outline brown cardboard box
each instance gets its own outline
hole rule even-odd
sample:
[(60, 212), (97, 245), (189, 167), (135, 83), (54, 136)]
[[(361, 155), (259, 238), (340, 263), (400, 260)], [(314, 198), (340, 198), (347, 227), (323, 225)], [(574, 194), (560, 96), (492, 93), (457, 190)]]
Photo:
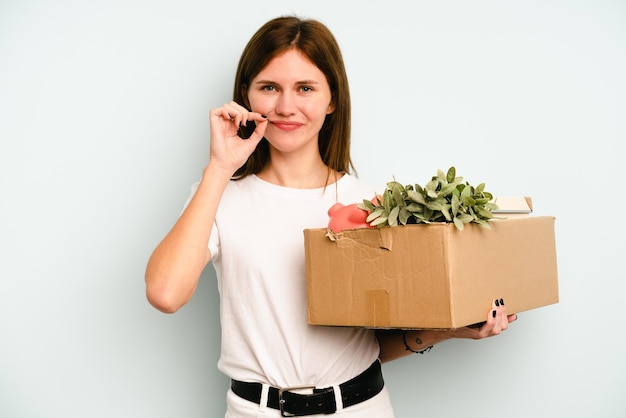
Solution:
[(492, 221), (490, 231), (470, 223), (461, 232), (450, 223), (346, 230), (329, 238), (327, 229), (309, 229), (304, 231), (309, 323), (317, 325), (360, 326), (375, 328), (402, 328), (443, 329), (458, 328), (485, 320), (493, 299), (504, 298), (508, 313), (517, 313), (558, 302), (558, 292), (554, 221), (554, 217), (527, 217)]

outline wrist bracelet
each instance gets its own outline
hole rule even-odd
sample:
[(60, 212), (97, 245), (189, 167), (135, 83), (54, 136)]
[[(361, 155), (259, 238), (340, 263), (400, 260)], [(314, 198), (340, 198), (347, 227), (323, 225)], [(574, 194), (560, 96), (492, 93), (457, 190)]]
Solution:
[(404, 331), (403, 334), (403, 342), (407, 351), (410, 351), (417, 354), (423, 354), (430, 351), (433, 347), (432, 345), (422, 350), (417, 350), (417, 351), (410, 348), (406, 340), (407, 331)]

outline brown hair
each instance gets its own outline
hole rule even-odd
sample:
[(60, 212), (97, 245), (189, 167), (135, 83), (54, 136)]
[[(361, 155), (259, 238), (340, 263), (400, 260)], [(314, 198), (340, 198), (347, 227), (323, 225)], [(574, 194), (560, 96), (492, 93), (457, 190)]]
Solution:
[[(354, 170), (350, 155), (350, 127), (351, 105), (348, 81), (341, 52), (335, 37), (325, 25), (316, 20), (299, 18), (294, 16), (285, 16), (273, 19), (263, 25), (252, 37), (244, 49), (239, 62), (236, 74), (233, 95), (234, 101), (248, 108), (247, 90), (250, 82), (273, 58), (292, 48), (296, 49), (302, 53), (325, 74), (330, 88), (334, 112), (327, 115), (319, 134), (318, 146), (323, 162), (331, 169), (349, 173)], [(239, 179), (258, 172), (269, 162), (269, 146), (265, 137), (260, 143), (244, 165), (235, 172), (234, 178)], [(242, 129), (239, 134), (245, 137), (250, 134)]]

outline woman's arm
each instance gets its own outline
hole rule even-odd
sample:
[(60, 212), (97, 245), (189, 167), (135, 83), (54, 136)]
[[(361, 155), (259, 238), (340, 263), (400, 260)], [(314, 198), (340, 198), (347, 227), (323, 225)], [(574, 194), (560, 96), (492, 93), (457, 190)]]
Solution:
[(409, 330), (405, 331), (399, 330), (381, 330), (376, 332), (380, 347), (380, 353), (379, 357), (382, 362), (386, 362), (410, 355), (417, 352), (424, 352), (434, 345), (446, 340), (453, 338), (480, 339), (496, 335), (507, 329), (509, 324), (517, 319), (517, 315), (507, 315), (503, 300), (501, 299), (493, 302), (492, 307), (488, 314), (486, 322), (479, 328), (469, 327), (447, 330)]
[[(233, 173), (244, 164), (263, 136), (267, 123), (266, 117), (254, 112), (250, 112), (233, 101), (217, 109), (212, 110), (210, 114), (211, 129), (210, 158), (196, 192), (174, 226), (153, 252), (148, 262), (145, 277), (147, 298), (152, 305), (162, 312), (171, 313), (175, 312), (191, 299), (196, 288), (200, 275), (212, 257), (207, 247), (221, 197)], [(249, 138), (244, 140), (238, 136), (238, 128), (249, 121), (256, 121), (256, 129)]]
[(220, 198), (232, 173), (218, 169), (209, 164), (203, 173), (203, 177), (195, 194), (171, 230), (156, 248), (149, 259), (145, 275), (147, 300), (157, 309), (166, 313), (173, 313), (190, 300), (196, 288), (200, 276), (211, 257), (208, 247), (209, 240)]

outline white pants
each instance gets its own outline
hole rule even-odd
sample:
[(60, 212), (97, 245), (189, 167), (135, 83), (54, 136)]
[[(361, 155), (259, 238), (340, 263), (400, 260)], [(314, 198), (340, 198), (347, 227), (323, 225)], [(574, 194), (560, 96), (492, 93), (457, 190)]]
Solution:
[[(338, 415), (344, 418), (394, 418), (394, 415), (390, 400), (389, 394), (385, 385), (380, 393), (368, 400), (344, 409), (341, 404), (337, 404), (337, 412), (333, 415)], [(264, 384), (261, 400), (261, 405), (248, 401), (235, 394), (229, 389), (227, 395), (227, 410), (225, 418), (260, 418), (281, 417), (280, 411), (266, 406), (268, 387)], [(322, 417), (327, 417), (330, 415), (310, 415), (311, 418)], [(340, 403), (340, 397), (338, 397)]]

